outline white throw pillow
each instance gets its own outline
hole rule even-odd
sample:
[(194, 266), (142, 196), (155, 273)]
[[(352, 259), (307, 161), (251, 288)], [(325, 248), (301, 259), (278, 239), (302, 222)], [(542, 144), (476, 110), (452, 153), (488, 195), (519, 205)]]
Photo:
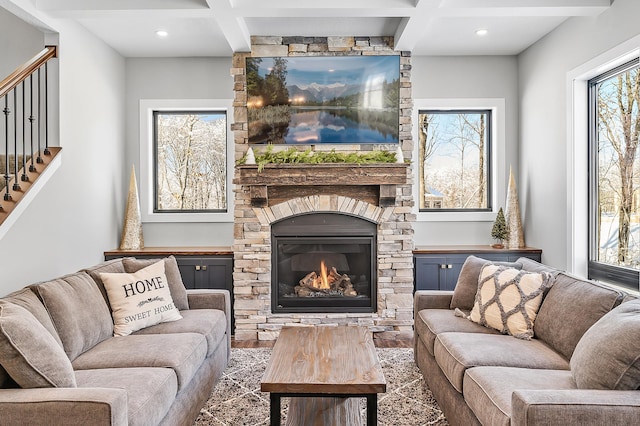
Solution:
[(100, 275), (104, 283), (112, 310), (114, 325), (114, 336), (123, 336), (128, 335), (135, 331), (163, 322), (175, 321), (182, 318), (172, 299), (164, 269), (164, 261), (161, 260), (134, 273), (101, 273)]
[(547, 272), (537, 273), (529, 272), (497, 265), (487, 264), (482, 268), (479, 280), (479, 284), (474, 305), (469, 317), (470, 320), (487, 327), (496, 329), (503, 333), (527, 340), (533, 337), (533, 325), (543, 298), (544, 293), (550, 283), (550, 276)]

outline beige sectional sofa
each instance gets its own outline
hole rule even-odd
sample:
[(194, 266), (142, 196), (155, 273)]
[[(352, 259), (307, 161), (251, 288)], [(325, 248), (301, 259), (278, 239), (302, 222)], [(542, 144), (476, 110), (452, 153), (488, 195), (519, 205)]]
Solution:
[(151, 262), (129, 258), (112, 260), (53, 280), (28, 286), (0, 299), (0, 365), (0, 424), (95, 425), (191, 425), (226, 367), (230, 352), (230, 296), (226, 290), (185, 290), (173, 257), (165, 259), (166, 276), (175, 306), (179, 309), (182, 319), (146, 327), (129, 335), (114, 337), (114, 324), (100, 273), (118, 273), (133, 272)]
[(552, 275), (533, 324), (534, 336), (529, 340), (519, 339), (471, 321), (459, 313), (468, 313), (472, 307), (478, 284), (478, 271), (488, 262), (471, 256), (464, 265), (455, 291), (417, 291), (415, 295), (415, 360), (435, 398), (451, 425), (627, 425), (640, 423), (640, 300), (629, 294), (592, 282), (576, 278), (525, 258), (519, 259), (514, 266), (525, 271), (546, 272)]

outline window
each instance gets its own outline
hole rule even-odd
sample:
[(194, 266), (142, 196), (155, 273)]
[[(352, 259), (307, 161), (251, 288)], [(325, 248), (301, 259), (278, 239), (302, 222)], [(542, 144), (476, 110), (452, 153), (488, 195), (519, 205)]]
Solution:
[(196, 212), (227, 211), (226, 192), (226, 120), (226, 111), (154, 111), (154, 212), (178, 212), (183, 211)]
[(476, 110), (420, 110), (418, 116), (418, 192), (420, 211), (466, 211), (470, 212), (491, 211), (492, 207), (491, 163), (492, 133), (492, 111), (488, 109)]
[(223, 100), (141, 100), (141, 208), (144, 222), (216, 222), (233, 220), (228, 174), (232, 167), (233, 150), (228, 147), (233, 140), (230, 130), (228, 113), (231, 109), (231, 101)]
[(640, 270), (640, 161), (638, 146), (640, 131), (640, 62), (636, 59), (592, 79), (588, 83), (589, 93), (589, 259), (588, 265), (589, 278), (611, 282), (637, 290)]

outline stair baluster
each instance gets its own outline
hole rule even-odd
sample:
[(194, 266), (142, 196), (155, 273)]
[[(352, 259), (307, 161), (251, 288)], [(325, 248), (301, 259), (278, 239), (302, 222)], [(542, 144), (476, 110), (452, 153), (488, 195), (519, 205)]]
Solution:
[(9, 189), (9, 183), (10, 177), (9, 173), (10, 167), (9, 161), (10, 157), (9, 152), (9, 119), (10, 111), (9, 106), (8, 93), (5, 97), (5, 107), (3, 111), (5, 115), (5, 170), (4, 174), (5, 184), (5, 188), (4, 200), (7, 201), (11, 200), (11, 197)]

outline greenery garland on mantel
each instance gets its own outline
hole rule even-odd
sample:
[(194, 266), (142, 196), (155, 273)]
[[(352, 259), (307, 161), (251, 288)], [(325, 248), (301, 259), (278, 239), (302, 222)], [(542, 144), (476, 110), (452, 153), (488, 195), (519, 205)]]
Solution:
[[(372, 151), (352, 153), (336, 152), (334, 148), (330, 151), (314, 151), (310, 148), (304, 151), (300, 151), (295, 148), (290, 148), (286, 150), (274, 152), (272, 145), (269, 145), (263, 153), (255, 153), (255, 162), (260, 172), (266, 164), (326, 164), (341, 163), (356, 164), (397, 163), (396, 152), (382, 151)], [(246, 165), (247, 153), (241, 159), (237, 161), (237, 165)]]

